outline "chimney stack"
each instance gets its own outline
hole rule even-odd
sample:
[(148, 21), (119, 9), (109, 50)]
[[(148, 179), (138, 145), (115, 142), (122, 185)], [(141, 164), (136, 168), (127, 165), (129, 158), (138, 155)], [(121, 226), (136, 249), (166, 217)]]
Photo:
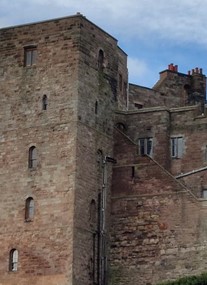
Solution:
[(175, 72), (178, 72), (178, 65), (175, 65), (172, 63), (168, 65), (168, 70)]

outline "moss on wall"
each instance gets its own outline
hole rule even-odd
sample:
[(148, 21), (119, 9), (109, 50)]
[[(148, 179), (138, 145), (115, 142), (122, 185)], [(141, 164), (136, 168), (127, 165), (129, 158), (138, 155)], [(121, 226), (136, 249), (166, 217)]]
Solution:
[(204, 273), (204, 274), (197, 276), (191, 276), (178, 279), (179, 280), (164, 282), (165, 283), (160, 283), (157, 285), (207, 285), (207, 273)]

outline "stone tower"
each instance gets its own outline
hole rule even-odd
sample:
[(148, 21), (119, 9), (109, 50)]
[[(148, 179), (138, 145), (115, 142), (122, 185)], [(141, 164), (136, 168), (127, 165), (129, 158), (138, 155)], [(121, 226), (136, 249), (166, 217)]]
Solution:
[(120, 106), (126, 107), (126, 95), (127, 81), (126, 54), (118, 47), (115, 39), (79, 14), (74, 16), (37, 23), (0, 29), (0, 84), (1, 120), (0, 151), (1, 155), (0, 180), (1, 197), (0, 206), (1, 221), (0, 226), (0, 279), (2, 285), (48, 284), (53, 285), (75, 285), (106, 284), (107, 248), (108, 241), (107, 237), (108, 219), (106, 204), (110, 197), (111, 162), (116, 162), (113, 158), (113, 108)]
[(154, 285), (162, 281), (207, 272), (207, 144), (206, 78), (201, 69), (196, 68), (186, 74), (178, 72), (178, 65), (169, 64), (168, 69), (161, 72), (159, 80), (152, 89), (128, 83), (127, 74), (127, 56), (117, 45), (117, 40), (79, 14), (73, 16), (20, 26), (0, 29), (0, 191), (0, 285), (114, 285)]

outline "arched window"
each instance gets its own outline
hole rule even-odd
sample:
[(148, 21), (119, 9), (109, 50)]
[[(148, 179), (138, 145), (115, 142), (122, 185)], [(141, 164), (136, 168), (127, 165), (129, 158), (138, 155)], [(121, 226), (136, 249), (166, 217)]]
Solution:
[(117, 122), (119, 123), (116, 123), (116, 127), (120, 130), (124, 132), (125, 130), (126, 132), (126, 128), (127, 129), (125, 124), (121, 122)]
[(42, 110), (47, 110), (48, 102), (47, 96), (45, 94), (42, 99)]
[(28, 197), (26, 200), (25, 207), (25, 219), (26, 221), (30, 221), (33, 220), (34, 216), (34, 199), (32, 197)]
[(36, 168), (37, 166), (37, 150), (35, 146), (33, 146), (29, 148), (29, 158), (28, 165), (29, 163), (29, 168)]
[(16, 249), (12, 249), (10, 252), (9, 261), (9, 270), (12, 271), (17, 271), (18, 263), (18, 251)]
[(103, 70), (104, 57), (104, 53), (102, 49), (99, 50), (98, 59), (98, 70), (101, 71)]

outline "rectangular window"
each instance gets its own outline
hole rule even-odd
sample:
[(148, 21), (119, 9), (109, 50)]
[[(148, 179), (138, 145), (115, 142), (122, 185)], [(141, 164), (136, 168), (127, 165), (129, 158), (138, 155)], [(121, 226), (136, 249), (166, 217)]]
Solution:
[(207, 199), (207, 189), (203, 189), (202, 192), (202, 197), (203, 199)]
[(25, 62), (25, 66), (31, 66), (35, 64), (36, 64), (37, 58), (37, 47), (33, 46), (34, 47), (26, 47), (25, 50), (24, 58)]
[(140, 138), (139, 141), (139, 154), (142, 155), (142, 156), (148, 154), (146, 155), (152, 156), (152, 143), (153, 139), (151, 138)]
[(183, 154), (183, 137), (174, 137), (172, 138), (171, 139), (171, 157), (176, 158), (181, 158)]
[(134, 106), (138, 109), (142, 109), (143, 108), (143, 104), (141, 103), (134, 103)]

